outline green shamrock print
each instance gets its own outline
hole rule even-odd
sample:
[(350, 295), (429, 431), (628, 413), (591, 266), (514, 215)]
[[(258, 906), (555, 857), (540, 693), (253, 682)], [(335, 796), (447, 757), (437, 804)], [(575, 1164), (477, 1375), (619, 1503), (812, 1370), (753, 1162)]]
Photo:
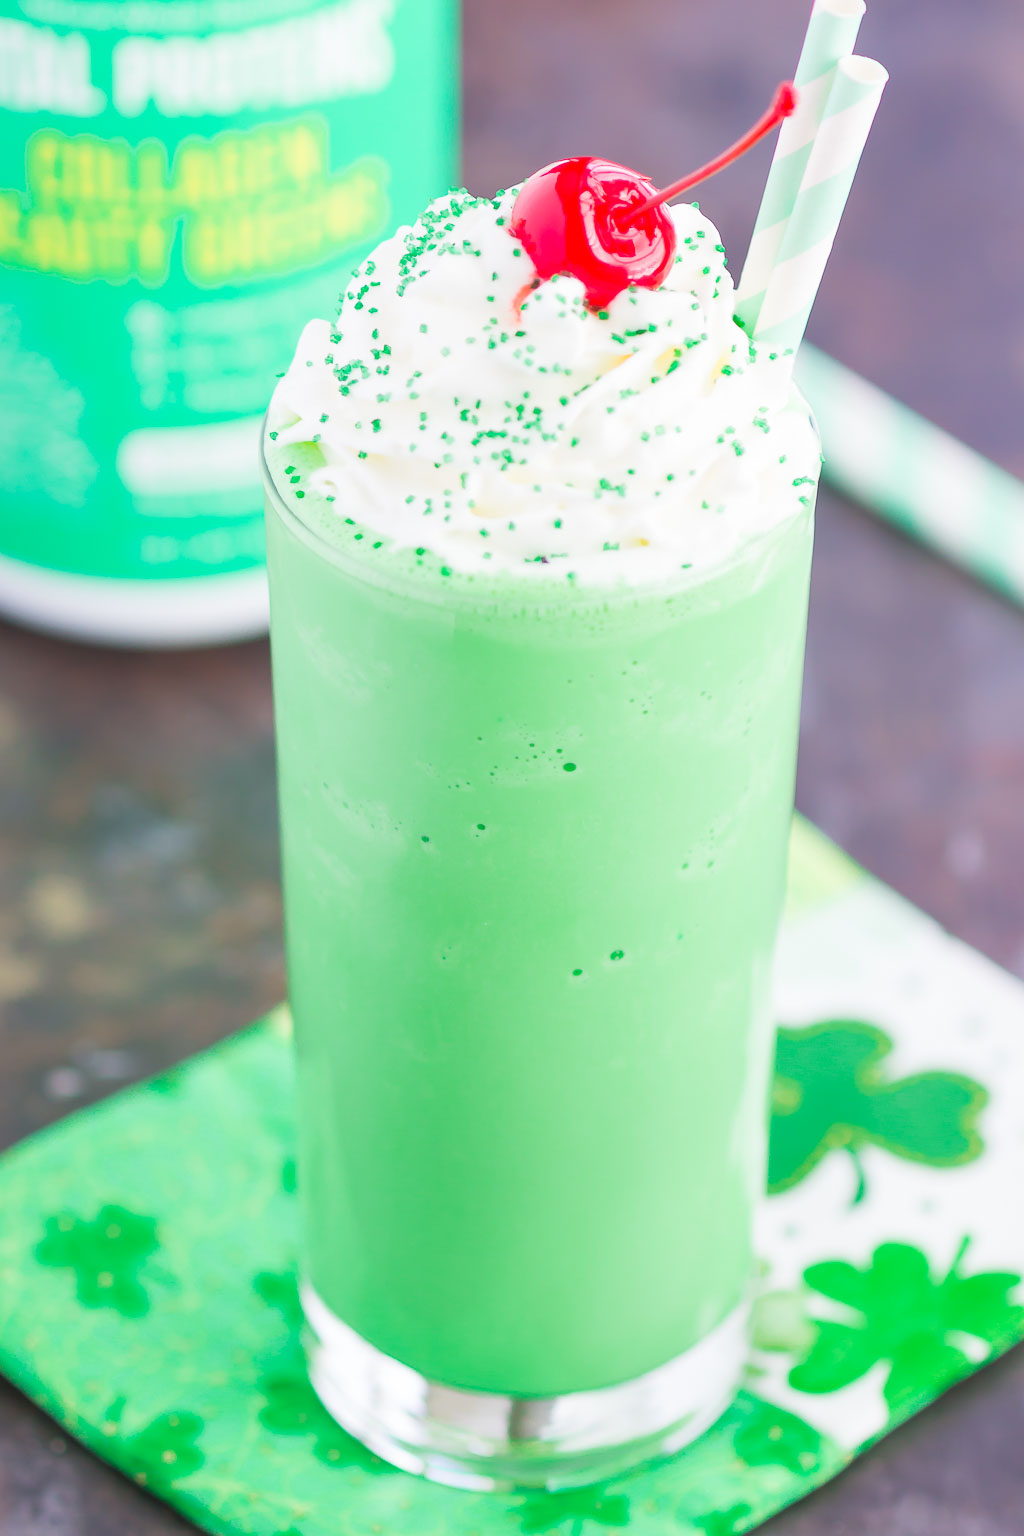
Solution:
[(296, 1336), (300, 1333), (304, 1320), (296, 1278), (293, 1272), (278, 1273), (263, 1271), (254, 1277), (253, 1290), (266, 1305), (280, 1312), (283, 1319)]
[(713, 1511), (691, 1518), (693, 1525), (707, 1536), (739, 1536), (751, 1528), (753, 1512), (749, 1503), (738, 1503), (722, 1511)]
[(117, 1205), (104, 1205), (91, 1222), (65, 1212), (47, 1219), (43, 1238), (35, 1249), (35, 1257), (43, 1266), (72, 1269), (76, 1276), (78, 1301), (87, 1308), (111, 1308), (127, 1318), (140, 1318), (149, 1311), (149, 1296), (138, 1274), (145, 1261), (159, 1249), (154, 1219), (137, 1215)]
[(265, 1304), (280, 1312), (290, 1331), (287, 1343), (273, 1367), (265, 1372), (257, 1386), (265, 1401), (258, 1414), (259, 1422), (274, 1434), (312, 1437), (314, 1456), (328, 1466), (361, 1466), (372, 1471), (390, 1471), (389, 1466), (346, 1433), (325, 1409), (310, 1384), (301, 1343), (302, 1313), (296, 1278), (292, 1272), (261, 1272), (254, 1277), (253, 1290)]
[(834, 1020), (801, 1029), (779, 1029), (773, 1097), (768, 1182), (769, 1194), (782, 1193), (807, 1176), (830, 1151), (844, 1149), (853, 1159), (860, 1177), (854, 1204), (864, 1197), (865, 1185), (858, 1151), (870, 1143), (900, 1157), (938, 1167), (953, 1167), (977, 1159), (984, 1147), (975, 1124), (988, 1099), (985, 1089), (975, 1081), (956, 1074), (932, 1071), (893, 1082), (884, 1081), (881, 1067), (893, 1044), (882, 1030), (860, 1021)]
[(259, 1422), (274, 1434), (290, 1436), (310, 1436), (313, 1440), (313, 1453), (318, 1460), (331, 1467), (359, 1466), (371, 1471), (388, 1472), (391, 1468), (352, 1437), (331, 1417), (315, 1394), (301, 1361), (290, 1367), (284, 1366), (264, 1376), (257, 1387), (265, 1402), (258, 1415)]
[(736, 1455), (749, 1467), (780, 1466), (797, 1475), (808, 1476), (819, 1470), (822, 1459), (822, 1440), (818, 1431), (798, 1417), (767, 1402), (759, 1402), (757, 1411), (737, 1429), (733, 1442)]
[[(196, 1414), (184, 1411), (171, 1411), (159, 1415), (140, 1431), (130, 1436), (120, 1437), (121, 1455), (118, 1459), (125, 1471), (139, 1484), (158, 1492), (189, 1476), (203, 1466), (205, 1457), (196, 1443), (204, 1429), (204, 1421)], [(118, 1436), (117, 1427), (127, 1402), (123, 1397), (117, 1399), (108, 1410), (101, 1428), (103, 1433), (113, 1438)]]
[[(815, 1338), (805, 1359), (791, 1370), (788, 1381), (796, 1390), (817, 1394), (834, 1392), (860, 1379), (879, 1361), (890, 1364), (883, 1392), (893, 1420), (904, 1417), (1020, 1337), (1024, 1324), (1024, 1307), (1010, 1302), (1007, 1296), (1021, 1282), (1019, 1274), (995, 1272), (964, 1276), (959, 1271), (969, 1243), (965, 1238), (946, 1277), (934, 1280), (925, 1254), (909, 1245), (888, 1243), (876, 1248), (870, 1267), (863, 1271), (844, 1261), (821, 1262), (805, 1270), (804, 1279), (809, 1288), (861, 1315), (855, 1322), (815, 1321)], [(986, 1346), (982, 1359), (971, 1358), (959, 1345), (964, 1334)]]
[(530, 1494), (518, 1508), (521, 1531), (529, 1536), (535, 1533), (560, 1532), (565, 1527), (564, 1536), (581, 1536), (589, 1523), (606, 1528), (620, 1528), (629, 1525), (629, 1499), (621, 1494), (610, 1494), (601, 1485), (558, 1492)]

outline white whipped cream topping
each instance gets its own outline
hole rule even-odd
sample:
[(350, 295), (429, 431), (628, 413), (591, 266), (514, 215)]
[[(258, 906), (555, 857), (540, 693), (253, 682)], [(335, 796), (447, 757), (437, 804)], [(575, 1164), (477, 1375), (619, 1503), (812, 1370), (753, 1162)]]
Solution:
[(341, 300), (336, 324), (313, 320), (302, 333), (295, 359), (274, 393), (268, 424), (277, 446), (316, 444), (316, 467), (302, 474), (302, 491), (334, 501), (340, 525), (347, 516), (400, 547), (425, 547), (457, 571), (502, 571), (587, 582), (646, 582), (683, 567), (715, 565), (799, 511), (813, 491), (820, 464), (818, 439), (782, 361), (758, 355), (733, 320), (733, 285), (717, 230), (694, 204), (672, 208), (679, 243), (676, 259), (660, 289), (628, 288), (603, 312), (588, 309), (580, 281), (563, 275), (541, 285), (516, 309), (516, 299), (535, 274), (528, 256), (507, 228), (516, 188), (491, 200), (450, 193), (378, 247), (353, 276)]

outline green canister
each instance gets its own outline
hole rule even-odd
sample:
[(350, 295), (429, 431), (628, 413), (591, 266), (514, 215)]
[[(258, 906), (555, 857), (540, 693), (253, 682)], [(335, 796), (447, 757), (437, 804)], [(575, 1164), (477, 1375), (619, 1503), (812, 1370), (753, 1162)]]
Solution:
[(457, 136), (457, 0), (0, 0), (0, 611), (41, 628), (105, 642), (152, 645), (203, 643), (252, 635), (266, 627), (262, 499), (255, 467), (259, 420), (275, 375), (286, 368), (301, 326), (311, 313), (333, 313), (344, 279), (372, 244), (454, 180)]

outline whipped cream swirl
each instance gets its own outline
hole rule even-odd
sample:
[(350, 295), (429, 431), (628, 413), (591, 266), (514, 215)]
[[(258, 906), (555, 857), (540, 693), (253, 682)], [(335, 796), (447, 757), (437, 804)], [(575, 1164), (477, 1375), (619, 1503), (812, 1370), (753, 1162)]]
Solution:
[(718, 232), (695, 204), (671, 208), (679, 239), (676, 259), (660, 289), (628, 288), (600, 312), (588, 309), (580, 281), (561, 275), (529, 291), (534, 268), (508, 226), (516, 188), (488, 200), (457, 191), (433, 202), (418, 220), (378, 246), (348, 283), (334, 324), (314, 319), (302, 333), (295, 359), (275, 391), (267, 424), (278, 449), (311, 444), (300, 488), (399, 547), (424, 547), (459, 571), (512, 570), (539, 578), (603, 583), (646, 582), (679, 569), (713, 566), (802, 509), (813, 494), (820, 463), (818, 440), (783, 360), (758, 355), (733, 318), (733, 285)]

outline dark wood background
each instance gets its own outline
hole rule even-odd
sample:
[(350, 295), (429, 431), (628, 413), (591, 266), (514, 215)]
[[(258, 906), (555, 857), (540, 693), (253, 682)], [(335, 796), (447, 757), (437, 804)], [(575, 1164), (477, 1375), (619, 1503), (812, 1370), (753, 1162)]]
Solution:
[[(270, 694), (265, 644), (178, 655), (119, 654), (69, 645), (0, 627), (0, 1145), (204, 1046), (277, 1002), (283, 991)], [(800, 807), (879, 875), (1003, 965), (1024, 975), (1024, 615), (828, 493), (820, 506), (799, 789)], [(1024, 7), (1019, 0), (875, 0), (861, 40), (893, 76), (811, 328), (814, 340), (1010, 468), (1023, 475), (1024, 300), (1020, 166), (1024, 144)], [(488, 191), (566, 153), (601, 152), (669, 181), (731, 141), (761, 110), (777, 80), (793, 72), (806, 0), (473, 0), (466, 8), (466, 181)], [(779, 1536), (1019, 1536), (1024, 1529), (1024, 1351), (1016, 1352), (899, 1431), (832, 1485), (772, 1524)], [(0, 1533), (4, 1536), (159, 1536), (187, 1529), (180, 1520), (70, 1443), (12, 1390), (0, 1385)], [(703, 192), (736, 260), (749, 234), (768, 157), (764, 150)]]

